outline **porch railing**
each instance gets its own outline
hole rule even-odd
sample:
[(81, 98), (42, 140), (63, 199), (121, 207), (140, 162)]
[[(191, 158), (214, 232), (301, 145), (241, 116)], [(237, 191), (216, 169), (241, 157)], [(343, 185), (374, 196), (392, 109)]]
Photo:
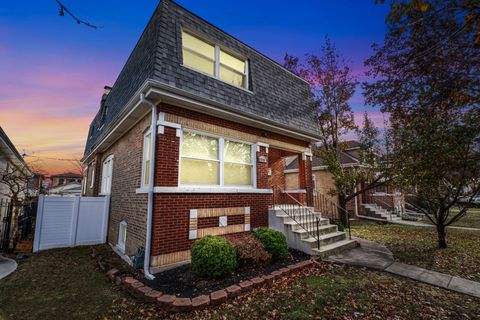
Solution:
[(336, 225), (341, 224), (344, 229), (348, 229), (348, 236), (351, 241), (351, 234), (350, 215), (348, 211), (344, 209), (339, 206), (333, 201), (323, 194), (317, 191), (313, 191), (313, 202), (315, 210), (322, 213), (322, 216), (326, 217), (332, 220)]
[(309, 236), (315, 239), (317, 245), (317, 249), (320, 249), (320, 235), (321, 217), (321, 213), (317, 213), (301, 203), (297, 199), (282, 188), (278, 186), (273, 186), (273, 209), (280, 209), (300, 227), (307, 232)]

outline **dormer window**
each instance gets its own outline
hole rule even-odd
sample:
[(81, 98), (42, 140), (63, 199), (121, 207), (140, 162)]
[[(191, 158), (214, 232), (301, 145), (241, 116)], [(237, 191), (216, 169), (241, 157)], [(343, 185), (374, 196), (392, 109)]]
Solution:
[(221, 80), (235, 86), (247, 88), (248, 78), (248, 60), (230, 53), (216, 45), (209, 43), (190, 33), (182, 30), (183, 56), (183, 65)]

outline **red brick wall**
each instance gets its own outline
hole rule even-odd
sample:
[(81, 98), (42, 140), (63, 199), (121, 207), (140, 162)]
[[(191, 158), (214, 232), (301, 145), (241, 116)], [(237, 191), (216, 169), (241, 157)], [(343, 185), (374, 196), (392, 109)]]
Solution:
[[(100, 187), (101, 179), (100, 180), (102, 166), (101, 155), (96, 155), (95, 159), (89, 163), (88, 168), (86, 190), (85, 195), (88, 196), (96, 196), (98, 195), (100, 191)], [(91, 186), (92, 174), (94, 170), (94, 182), (92, 188)]]
[[(194, 240), (188, 240), (189, 226), (190, 209), (214, 208), (237, 207), (250, 207), (251, 215), (251, 229), (262, 226), (268, 226), (268, 208), (271, 203), (272, 194), (232, 194), (227, 193), (223, 194), (155, 194), (154, 199), (153, 231), (152, 246), (152, 256), (180, 251), (189, 249)], [(229, 216), (228, 223), (233, 225), (234, 219)], [(215, 226), (218, 226), (218, 218), (216, 218)], [(204, 217), (198, 223), (203, 223)]]
[[(259, 153), (258, 151), (256, 156), (257, 156), (256, 160), (257, 166), (257, 177), (256, 175), (257, 181), (257, 188), (264, 189), (269, 189), (272, 187), (269, 183), (268, 172), (269, 163), (268, 165), (268, 155), (266, 151), (266, 148), (262, 147), (261, 147)], [(261, 163), (259, 160), (260, 157), (265, 157), (267, 160), (267, 162)]]
[(158, 133), (156, 143), (155, 179), (155, 186), (171, 186), (175, 187), (178, 186), (179, 162), (179, 154), (180, 138), (176, 137), (176, 129), (165, 126), (163, 135)]
[[(268, 166), (272, 174), (268, 178), (268, 184), (271, 188), (272, 186), (279, 187), (285, 189), (284, 161), (281, 150), (276, 149), (270, 147), (268, 155)], [(281, 189), (275, 187), (275, 199), (281, 199), (282, 195), (281, 194)]]
[(267, 131), (257, 128), (234, 122), (220, 118), (205, 114), (174, 106), (162, 103), (158, 107), (158, 111), (172, 114), (215, 125), (247, 133), (265, 137), (272, 139), (297, 145), (307, 147), (309, 146), (309, 142), (304, 141), (293, 138), (279, 134)]
[(95, 175), (99, 187), (101, 184), (101, 179), (104, 159), (112, 154), (114, 155), (112, 180), (111, 197), (108, 237), (108, 242), (114, 245), (118, 244), (119, 223), (124, 219), (127, 223), (126, 253), (129, 255), (133, 254), (141, 245), (145, 245), (147, 202), (147, 194), (136, 194), (136, 189), (140, 187), (141, 183), (142, 162), (143, 150), (143, 136), (145, 131), (150, 127), (151, 121), (151, 117), (149, 114), (130, 130), (119, 140), (107, 150), (102, 155), (97, 167)]

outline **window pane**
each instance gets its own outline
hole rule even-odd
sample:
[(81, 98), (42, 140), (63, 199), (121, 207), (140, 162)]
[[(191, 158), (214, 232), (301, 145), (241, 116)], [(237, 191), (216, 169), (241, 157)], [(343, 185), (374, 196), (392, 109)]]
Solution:
[(199, 135), (194, 133), (184, 132), (183, 136), (182, 145), (182, 155), (184, 156), (205, 159), (218, 160), (218, 139), (201, 135)]
[(213, 161), (197, 160), (182, 158), (181, 161), (181, 184), (200, 185), (219, 185), (219, 167), (218, 162)]
[(150, 159), (150, 155), (151, 139), (151, 134), (149, 134), (145, 136), (144, 145), (144, 157), (147, 161), (148, 160)]
[(202, 54), (212, 59), (213, 61), (215, 53), (215, 48), (214, 46), (203, 41), (187, 33), (183, 32), (182, 37), (183, 47), (185, 47)]
[(224, 185), (252, 185), (252, 165), (246, 165), (230, 163), (224, 163)]
[(245, 76), (243, 75), (226, 68), (221, 65), (220, 67), (219, 78), (224, 81), (234, 85), (236, 86), (245, 87)]
[(145, 163), (145, 168), (144, 175), (145, 173), (144, 179), (144, 183), (145, 185), (149, 185), (150, 179), (150, 160), (146, 160)]
[(251, 145), (242, 143), (225, 140), (224, 149), (224, 161), (229, 162), (235, 162), (240, 163), (251, 164), (252, 160), (251, 151)]
[(243, 74), (245, 73), (245, 61), (237, 58), (223, 51), (220, 51), (220, 63), (221, 63), (234, 69)]
[(208, 74), (212, 76), (214, 75), (214, 62), (186, 50), (183, 50), (183, 64), (187, 66), (191, 67), (197, 70)]

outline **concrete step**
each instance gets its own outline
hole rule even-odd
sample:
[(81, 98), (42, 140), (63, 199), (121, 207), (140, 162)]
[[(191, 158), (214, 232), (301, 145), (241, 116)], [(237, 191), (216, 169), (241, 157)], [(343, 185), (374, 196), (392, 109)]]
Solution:
[[(323, 235), (320, 236), (320, 246), (326, 246), (333, 243), (340, 241), (341, 241), (347, 238), (345, 232), (337, 232), (339, 231)], [(309, 236), (306, 238), (302, 238), (302, 242), (303, 241), (309, 244), (312, 249), (317, 247), (317, 239), (313, 237)]]
[[(285, 224), (289, 225), (306, 224), (308, 225), (309, 224), (315, 225), (316, 223), (316, 219), (314, 218), (306, 219), (302, 219), (294, 218), (286, 216), (287, 217), (283, 217), (284, 223)], [(324, 218), (320, 218), (320, 226), (328, 225), (329, 223), (329, 219)]]
[[(338, 232), (338, 226), (336, 225), (332, 225), (328, 224), (330, 225), (323, 225), (318, 228), (318, 233), (319, 231), (320, 236), (324, 235)], [(294, 233), (305, 234), (309, 233), (314, 235), (317, 234), (316, 231), (316, 227), (310, 228), (304, 228), (299, 225), (294, 225), (296, 226), (292, 226), (292, 230)]]
[(325, 258), (329, 256), (338, 254), (344, 251), (352, 249), (358, 246), (358, 244), (355, 240), (351, 240), (345, 239), (344, 240), (329, 244), (330, 245), (321, 246), (320, 249), (312, 249), (313, 253), (316, 255), (320, 256), (321, 258)]

